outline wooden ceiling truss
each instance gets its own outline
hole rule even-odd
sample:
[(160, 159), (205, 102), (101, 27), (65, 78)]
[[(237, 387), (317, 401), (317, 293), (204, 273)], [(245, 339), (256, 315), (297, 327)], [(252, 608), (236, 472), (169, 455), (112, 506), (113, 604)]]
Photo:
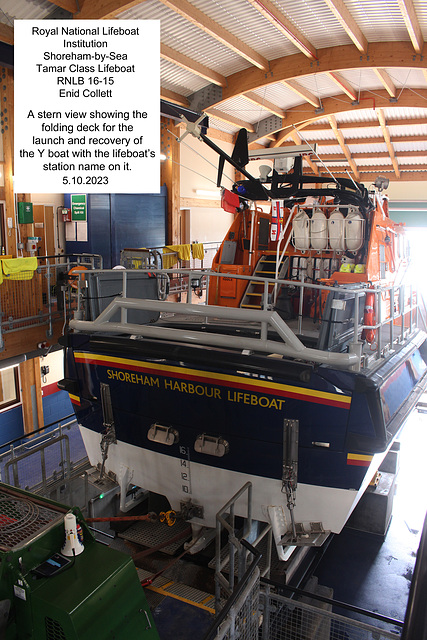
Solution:
[[(305, 140), (304, 131), (307, 139), (325, 146), (338, 145), (342, 154), (325, 154), (327, 159), (334, 162), (342, 159), (342, 167), (359, 180), (374, 171), (374, 165), (364, 166), (357, 163), (361, 160), (372, 157), (384, 158), (386, 169), (394, 179), (425, 179), (427, 164), (405, 164), (401, 158), (423, 158), (427, 153), (427, 140), (418, 127), (427, 123), (427, 117), (402, 118), (401, 111), (392, 116), (392, 107), (427, 109), (427, 63), (423, 54), (424, 40), (413, 0), (396, 0), (409, 38), (400, 42), (368, 42), (367, 38), (343, 0), (323, 0), (325, 5), (341, 25), (352, 44), (328, 47), (316, 50), (307, 33), (302, 30), (271, 0), (246, 0), (254, 10), (296, 48), (297, 53), (270, 60), (253, 48), (249, 38), (238, 37), (200, 10), (188, 0), (158, 0), (166, 7), (246, 61), (247, 68), (227, 76), (165, 44), (161, 43), (161, 58), (195, 75), (219, 89), (220, 99), (203, 104), (203, 109), (209, 116), (234, 127), (248, 128), (252, 148), (262, 140), (264, 145), (275, 147)], [(50, 0), (54, 4), (71, 13), (76, 20), (115, 18), (125, 11), (142, 4), (142, 0)], [(233, 110), (228, 111), (227, 101), (239, 97), (260, 107), (260, 122), (247, 122)], [(370, 91), (349, 81), (345, 74), (356, 69), (373, 71), (381, 88)], [(301, 99), (297, 107), (286, 108), (278, 101), (265, 98), (266, 90), (273, 85), (287, 87), (290, 95)], [(192, 108), (192, 97), (172, 90), (170, 86), (161, 89), (161, 97), (175, 104)], [(418, 69), (422, 71), (426, 87), (415, 86), (396, 80), (402, 70)], [(328, 79), (333, 95), (313, 91), (312, 77)], [(353, 122), (341, 121), (340, 114), (355, 111), (365, 109), (365, 118)], [(0, 23), (0, 41), (13, 44), (13, 28)], [(423, 143), (426, 149), (410, 149), (406, 152), (394, 147), (398, 142)], [(358, 151), (353, 148), (358, 144), (382, 144), (382, 151)], [(348, 130), (372, 127), (369, 137), (352, 137)], [(306, 169), (318, 174), (318, 164), (314, 158), (305, 158)], [(310, 132), (329, 129), (329, 134), (322, 141), (310, 137)], [(403, 124), (409, 129), (405, 135), (396, 135), (390, 127)], [(366, 119), (366, 110), (371, 108), (373, 117)], [(260, 126), (270, 119), (269, 126)]]

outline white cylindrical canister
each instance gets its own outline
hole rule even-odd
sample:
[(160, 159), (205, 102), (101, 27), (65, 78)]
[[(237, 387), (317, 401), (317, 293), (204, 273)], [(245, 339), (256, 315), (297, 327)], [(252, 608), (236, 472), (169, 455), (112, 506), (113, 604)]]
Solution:
[(337, 251), (345, 251), (345, 232), (344, 217), (342, 213), (337, 209), (330, 215), (328, 222), (329, 240), (329, 245), (332, 250)]
[(310, 249), (309, 226), (309, 219), (307, 215), (304, 211), (300, 211), (295, 217), (292, 223), (292, 238), (293, 244), (296, 249), (304, 251)]
[(310, 221), (310, 237), (311, 247), (316, 250), (322, 250), (327, 248), (328, 240), (328, 229), (327, 220), (325, 215), (321, 209), (314, 209), (312, 217)]
[(364, 229), (364, 220), (360, 212), (354, 209), (349, 211), (349, 212), (345, 219), (345, 238), (347, 250), (356, 252), (360, 249), (363, 243)]

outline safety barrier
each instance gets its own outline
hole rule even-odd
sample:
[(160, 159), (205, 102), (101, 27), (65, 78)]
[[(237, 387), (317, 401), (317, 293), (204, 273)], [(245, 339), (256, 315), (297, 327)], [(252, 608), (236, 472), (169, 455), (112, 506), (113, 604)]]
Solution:
[[(216, 517), (215, 602), (216, 617), (203, 640), (325, 640), (399, 640), (403, 622), (319, 595), (286, 585), (281, 585), (269, 579), (272, 543), (271, 526), (265, 525), (258, 537), (254, 530), (252, 515), (252, 484), (248, 482), (221, 508)], [(245, 503), (245, 516), (242, 531), (238, 533), (235, 516), (235, 505)], [(267, 536), (266, 559), (262, 570), (262, 556), (258, 545)], [(228, 536), (227, 546), (221, 548), (225, 532)], [(290, 597), (282, 595), (284, 591), (292, 593)]]
[[(398, 640), (400, 636), (400, 629), (387, 630), (366, 622), (346, 617), (329, 610), (320, 601), (316, 606), (305, 599), (291, 599), (268, 591), (261, 591), (262, 625), (260, 639), (265, 640), (294, 640), (298, 638), (306, 640), (364, 640)], [(311, 600), (315, 600), (311, 595), (307, 594)]]
[(61, 493), (61, 497), (68, 496), (71, 504), (70, 486), (73, 479), (84, 472), (90, 466), (80, 434), (78, 423), (72, 415), (65, 419), (45, 427), (1, 447), (0, 460), (0, 481), (38, 494), (47, 497), (51, 497)]
[[(123, 333), (193, 342), (197, 339), (202, 344), (234, 348), (258, 350), (354, 370), (370, 366), (373, 360), (381, 358), (405, 342), (406, 338), (416, 330), (418, 315), (418, 304), (411, 285), (369, 288), (369, 294), (375, 297), (377, 312), (374, 325), (364, 324), (363, 310), (368, 288), (363, 284), (334, 287), (297, 281), (211, 272), (207, 270), (149, 270), (160, 279), (178, 271), (187, 281), (187, 304), (126, 297), (128, 273), (136, 272), (123, 270), (121, 296), (114, 299), (96, 320), (86, 321), (83, 312), (70, 323), (70, 327), (79, 331), (89, 331)], [(196, 337), (195, 332), (180, 330), (169, 327), (127, 323), (127, 309), (156, 311), (164, 316), (182, 314), (189, 319), (210, 322), (215, 318), (234, 323), (257, 323), (259, 330), (256, 338), (214, 333), (212, 321), (210, 331), (201, 333)], [(225, 306), (191, 304), (193, 290), (198, 287), (206, 287), (208, 293), (212, 279), (224, 278), (258, 282), (263, 288), (262, 304), (260, 309), (247, 309)], [(276, 311), (269, 292), (272, 284), (298, 291), (298, 311), (294, 320), (285, 322), (280, 310)], [(326, 302), (318, 320), (317, 333), (311, 313), (304, 314), (305, 294), (307, 290), (322, 296)], [(374, 341), (362, 341), (363, 331), (372, 331), (375, 336)], [(269, 330), (273, 330), (280, 337), (270, 341)], [(111, 322), (112, 316), (121, 318), (120, 322)], [(348, 306), (344, 319), (339, 315)], [(313, 343), (313, 332), (317, 336)]]
[(38, 265), (34, 272), (24, 272), (15, 275), (10, 279), (4, 278), (0, 286), (0, 352), (4, 347), (4, 334), (27, 329), (36, 326), (47, 325), (46, 338), (53, 337), (53, 322), (63, 319), (65, 324), (78, 306), (77, 286), (75, 291), (69, 285), (68, 274), (73, 267), (90, 269), (102, 268), (102, 257), (94, 254), (83, 254), (81, 255), (47, 256), (37, 257)]

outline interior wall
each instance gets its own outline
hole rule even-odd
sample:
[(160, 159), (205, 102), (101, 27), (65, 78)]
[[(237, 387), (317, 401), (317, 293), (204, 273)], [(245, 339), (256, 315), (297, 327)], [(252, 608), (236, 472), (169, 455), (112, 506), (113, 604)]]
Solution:
[(189, 208), (190, 220), (189, 228), (191, 241), (196, 242), (222, 241), (224, 236), (223, 229), (228, 230), (234, 219), (234, 214), (225, 212), (221, 209), (206, 208), (198, 207)]
[(33, 193), (30, 196), (30, 200), (33, 204), (39, 204), (52, 206), (54, 210), (54, 219), (55, 231), (54, 235), (55, 245), (55, 254), (65, 253), (65, 225), (62, 220), (62, 216), (58, 217), (57, 212), (58, 207), (64, 207), (64, 194), (55, 194)]
[(46, 366), (49, 368), (49, 372), (42, 378), (42, 390), (46, 393), (50, 387), (57, 390), (56, 384), (64, 375), (64, 352), (62, 348), (60, 350), (50, 353), (46, 356), (40, 358), (40, 363), (41, 367)]
[[(181, 197), (192, 198), (199, 198), (195, 191), (199, 189), (218, 192), (218, 199), (221, 191), (216, 187), (217, 171), (219, 156), (203, 142), (191, 136), (187, 136), (181, 145), (180, 192)], [(226, 162), (224, 169), (222, 184), (224, 187), (230, 189), (234, 181), (234, 169)], [(227, 142), (214, 140), (215, 144), (225, 151), (227, 154), (231, 155), (233, 149), (233, 145)]]
[[(44, 424), (49, 425), (61, 420), (74, 413), (68, 393), (58, 389), (57, 382), (64, 377), (64, 350), (60, 349), (49, 353), (44, 357), (40, 357), (40, 368), (41, 382), (42, 400)], [(49, 371), (43, 376), (41, 372), (41, 367), (48, 367)]]
[(413, 181), (409, 182), (405, 181), (391, 181), (388, 188), (385, 190), (391, 201), (396, 201), (400, 200), (405, 201), (423, 201), (427, 200), (427, 182), (423, 181)]

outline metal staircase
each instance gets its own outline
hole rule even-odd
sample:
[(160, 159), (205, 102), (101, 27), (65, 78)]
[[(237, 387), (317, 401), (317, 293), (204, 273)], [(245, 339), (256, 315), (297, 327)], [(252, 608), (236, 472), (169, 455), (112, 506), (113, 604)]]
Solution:
[[(241, 308), (257, 309), (263, 309), (264, 282), (255, 280), (251, 280), (248, 284), (240, 305)], [(272, 254), (265, 254), (260, 257), (253, 274), (255, 276), (274, 280), (276, 276), (276, 253)], [(289, 261), (289, 257), (284, 257), (281, 262), (279, 267), (278, 278), (283, 278), (288, 269)], [(270, 299), (274, 286), (274, 281), (268, 285), (268, 293)]]

